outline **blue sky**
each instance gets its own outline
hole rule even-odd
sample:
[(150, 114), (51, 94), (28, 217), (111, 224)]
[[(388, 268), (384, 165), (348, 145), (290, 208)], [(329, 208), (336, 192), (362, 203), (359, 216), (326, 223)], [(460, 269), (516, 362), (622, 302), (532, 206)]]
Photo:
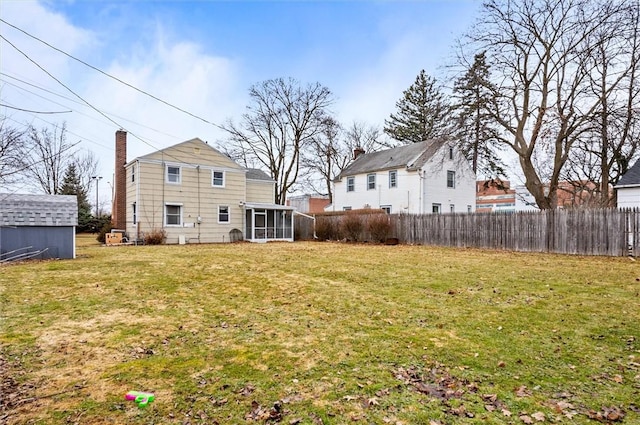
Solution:
[[(473, 0), (372, 1), (73, 1), (3, 0), (0, 4), (0, 18), (142, 89), (215, 123), (238, 119), (247, 104), (247, 90), (251, 84), (276, 77), (292, 77), (303, 83), (319, 82), (332, 90), (336, 99), (333, 110), (339, 120), (347, 125), (355, 120), (382, 127), (398, 99), (423, 67), (429, 74), (444, 80), (448, 78), (443, 67), (451, 62), (455, 40), (472, 25), (481, 3)], [(129, 159), (195, 137), (222, 144), (225, 136), (220, 130), (160, 104), (77, 63), (30, 39), (16, 30), (0, 23), (1, 34), (97, 108), (110, 116), (120, 125), (143, 140), (129, 137)], [(113, 140), (117, 126), (86, 106), (40, 90), (46, 89), (70, 98), (75, 97), (4, 42), (0, 41), (1, 103), (40, 111), (73, 110), (66, 114), (44, 116), (17, 112), (6, 108), (0, 111), (16, 122), (40, 126), (66, 121), (71, 140), (82, 140), (80, 147), (91, 150), (100, 158), (100, 172), (110, 181), (113, 170)], [(40, 87), (26, 86), (15, 77)]]

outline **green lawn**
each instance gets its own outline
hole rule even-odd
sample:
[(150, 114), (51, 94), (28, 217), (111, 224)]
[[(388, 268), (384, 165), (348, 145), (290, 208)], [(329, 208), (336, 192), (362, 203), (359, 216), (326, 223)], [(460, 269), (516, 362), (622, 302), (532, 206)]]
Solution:
[[(233, 424), (250, 422), (296, 424), (459, 424), (640, 422), (640, 264), (628, 258), (577, 257), (411, 246), (386, 246), (331, 243), (294, 243), (100, 247), (86, 237), (79, 239), (77, 260), (30, 262), (0, 267), (0, 327), (2, 390), (0, 422), (48, 424)], [(156, 400), (143, 410), (123, 397), (130, 390), (154, 392)]]

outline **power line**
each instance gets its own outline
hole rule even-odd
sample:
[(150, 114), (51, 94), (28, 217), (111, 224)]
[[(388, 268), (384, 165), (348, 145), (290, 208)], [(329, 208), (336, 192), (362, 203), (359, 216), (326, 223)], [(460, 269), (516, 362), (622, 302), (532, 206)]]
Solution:
[[(4, 81), (4, 84), (9, 85), (55, 104), (64, 107), (69, 107), (74, 112), (101, 123), (105, 123), (105, 122), (85, 113), (79, 111), (68, 106), (43, 96), (25, 88), (8, 81)], [(62, 98), (69, 101), (82, 106), (87, 106), (84, 104), (76, 100), (37, 85), (28, 82), (2, 72), (0, 72), (0, 75), (5, 76), (38, 89)], [(106, 111), (109, 115), (155, 132), (178, 140), (183, 140), (182, 138), (159, 130), (131, 120), (108, 111)]]
[(76, 57), (58, 48), (39, 38), (16, 26), (0, 18), (0, 22), (1, 22), (44, 44), (50, 48), (57, 51), (78, 62), (112, 79), (160, 102), (168, 106), (215, 127), (224, 130), (223, 127), (208, 120), (194, 114), (155, 96), (120, 79)]
[[(0, 38), (6, 42), (25, 57), (25, 58), (31, 62), (66, 89), (85, 103), (89, 107), (120, 128), (124, 128), (121, 125), (104, 113), (95, 107), (53, 75), (45, 69), (38, 63), (21, 50), (2, 35), (0, 33)], [(130, 132), (133, 136), (137, 138), (144, 143), (153, 148), (157, 150), (157, 148), (148, 142), (142, 139), (134, 134)]]
[[(6, 42), (27, 59), (63, 87), (99, 114), (118, 127), (124, 130), (124, 127), (100, 110), (94, 106), (53, 75), (28, 55), (12, 43), (1, 34), (0, 33), (0, 38)], [(125, 130), (134, 137), (155, 150), (158, 151), (160, 150), (149, 142), (143, 139), (130, 131)], [(193, 166), (197, 166), (197, 165), (176, 157), (167, 153), (166, 155), (171, 158), (175, 159), (180, 162)], [(162, 149), (163, 155), (165, 155), (164, 150), (166, 149)], [(0, 21), (4, 21), (0, 17)]]
[(69, 113), (73, 112), (71, 110), (67, 111), (37, 111), (31, 110), (15, 107), (5, 104), (0, 103), (0, 107), (4, 107), (20, 111), (32, 113), (37, 114), (58, 114)]

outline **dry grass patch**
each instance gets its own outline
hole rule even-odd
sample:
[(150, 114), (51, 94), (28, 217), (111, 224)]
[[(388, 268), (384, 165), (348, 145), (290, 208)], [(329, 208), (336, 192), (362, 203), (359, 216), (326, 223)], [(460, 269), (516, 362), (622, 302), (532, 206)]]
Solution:
[[(637, 403), (640, 390), (639, 267), (629, 259), (591, 258), (421, 247), (320, 243), (102, 247), (84, 240), (77, 260), (24, 263), (2, 267), (0, 278), (2, 327), (0, 331), (2, 384), (15, 395), (4, 399), (0, 416), (11, 424), (33, 423), (134, 424), (281, 422), (286, 423), (448, 423), (520, 423), (520, 416), (545, 417), (545, 422), (588, 423), (600, 419), (629, 423), (640, 422)], [(122, 398), (128, 390), (154, 391), (157, 400), (144, 411)]]

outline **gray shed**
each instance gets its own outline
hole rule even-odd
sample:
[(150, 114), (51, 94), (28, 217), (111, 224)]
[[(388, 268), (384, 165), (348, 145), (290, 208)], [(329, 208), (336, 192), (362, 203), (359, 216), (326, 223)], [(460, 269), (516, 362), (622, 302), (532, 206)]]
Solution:
[(55, 258), (67, 259), (75, 258), (75, 230), (78, 220), (78, 214), (77, 199), (75, 195), (43, 195), (21, 194), (0, 194), (0, 261), (15, 258), (38, 258), (42, 259)]

